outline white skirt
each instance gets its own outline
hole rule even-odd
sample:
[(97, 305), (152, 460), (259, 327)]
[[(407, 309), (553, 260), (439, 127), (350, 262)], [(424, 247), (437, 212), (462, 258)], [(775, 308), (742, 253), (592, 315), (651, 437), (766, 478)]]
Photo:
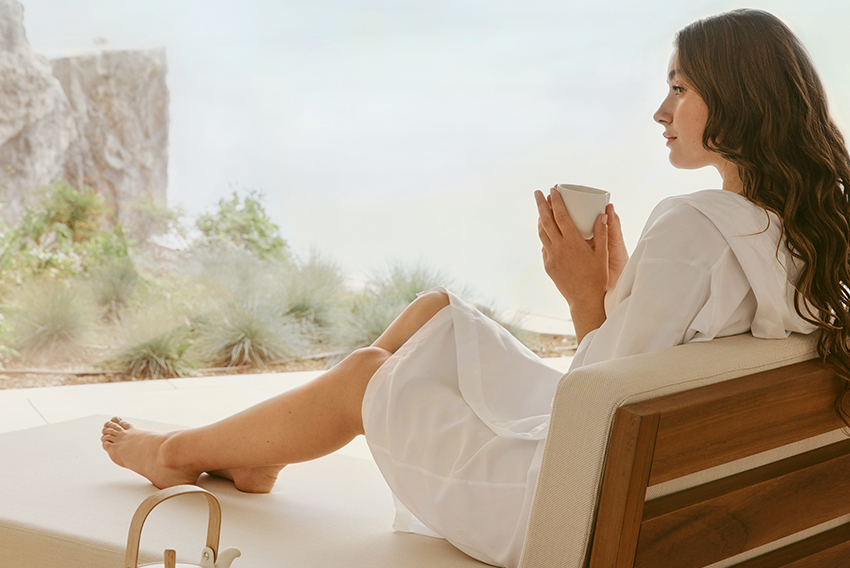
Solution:
[(396, 530), (441, 536), (473, 558), (498, 566), (515, 567), (519, 563), (555, 392), (562, 373), (545, 364), (506, 330), (449, 292), (450, 304), (431, 319), (385, 362), (369, 383), (363, 402), (363, 419), (368, 445), (397, 502)]

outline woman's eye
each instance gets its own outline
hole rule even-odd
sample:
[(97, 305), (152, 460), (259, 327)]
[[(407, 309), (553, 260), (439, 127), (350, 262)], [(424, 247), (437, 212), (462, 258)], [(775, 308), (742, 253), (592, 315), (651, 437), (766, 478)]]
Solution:
[(676, 94), (680, 94), (684, 92), (685, 90), (685, 88), (680, 86), (672, 86), (671, 88)]

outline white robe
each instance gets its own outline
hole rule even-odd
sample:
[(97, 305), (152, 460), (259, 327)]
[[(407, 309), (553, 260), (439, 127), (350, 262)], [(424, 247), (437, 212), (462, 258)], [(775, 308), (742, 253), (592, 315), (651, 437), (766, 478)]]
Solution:
[[(552, 401), (561, 373), (549, 367), (499, 326), (450, 293), (450, 304), (426, 324), (381, 367), (370, 382), (363, 403), (364, 428), (370, 448), (399, 505), (394, 529), (442, 536), (469, 555), (492, 564), (511, 567), (518, 565), (547, 433)], [(652, 212), (636, 248), (616, 286), (605, 295), (606, 323), (581, 340), (572, 367), (752, 330), (757, 337), (782, 338), (792, 331), (808, 333), (815, 329), (795, 314), (792, 287), (799, 271), (784, 246), (779, 219), (738, 195), (716, 189), (665, 200)]]

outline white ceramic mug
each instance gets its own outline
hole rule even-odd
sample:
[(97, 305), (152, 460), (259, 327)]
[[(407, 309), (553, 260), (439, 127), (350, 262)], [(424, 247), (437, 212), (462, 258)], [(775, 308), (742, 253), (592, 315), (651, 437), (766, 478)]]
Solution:
[(593, 237), (593, 228), (598, 215), (603, 214), (610, 199), (610, 193), (603, 190), (579, 185), (567, 184), (558, 184), (557, 188), (560, 193), (568, 212), (576, 227), (584, 239), (588, 240)]

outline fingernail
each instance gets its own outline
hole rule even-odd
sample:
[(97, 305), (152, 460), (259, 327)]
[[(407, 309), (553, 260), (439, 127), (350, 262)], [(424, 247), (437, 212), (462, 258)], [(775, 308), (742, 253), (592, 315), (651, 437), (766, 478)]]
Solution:
[(603, 225), (607, 225), (608, 221), (608, 216), (607, 214), (603, 214), (602, 217), (602, 223)]

